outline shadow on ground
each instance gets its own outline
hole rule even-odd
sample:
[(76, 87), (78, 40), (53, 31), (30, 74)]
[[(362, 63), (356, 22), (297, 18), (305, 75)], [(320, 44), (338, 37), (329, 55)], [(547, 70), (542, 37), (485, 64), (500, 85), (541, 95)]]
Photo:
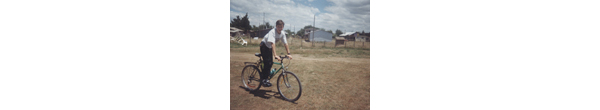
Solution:
[[(278, 99), (280, 99), (284, 101), (287, 101), (287, 100), (282, 97), (277, 91), (265, 90), (261, 90), (261, 89), (254, 91), (248, 91), (250, 90), (241, 86), (238, 86), (241, 88), (247, 91), (248, 92), (250, 93), (248, 94), (253, 94), (254, 96), (259, 97), (266, 99), (270, 99), (270, 98), (274, 97)], [(298, 103), (290, 101), (287, 102), (290, 102), (295, 104), (299, 104)]]

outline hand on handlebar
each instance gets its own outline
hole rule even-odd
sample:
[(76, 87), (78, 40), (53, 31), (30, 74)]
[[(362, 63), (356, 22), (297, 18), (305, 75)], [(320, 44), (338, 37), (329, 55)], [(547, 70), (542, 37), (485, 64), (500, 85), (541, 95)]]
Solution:
[(275, 56), (275, 60), (276, 59), (279, 61), (281, 61), (281, 58), (279, 56)]
[(292, 56), (291, 55), (287, 55), (285, 56), (277, 56), (280, 58), (285, 58), (292, 59)]

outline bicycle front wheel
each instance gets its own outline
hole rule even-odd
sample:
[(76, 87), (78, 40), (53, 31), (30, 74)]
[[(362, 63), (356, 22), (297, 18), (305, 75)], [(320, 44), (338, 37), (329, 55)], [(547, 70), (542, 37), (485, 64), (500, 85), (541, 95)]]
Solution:
[(241, 76), (242, 74), (242, 82), (245, 88), (249, 90), (249, 91), (253, 91), (258, 90), (261, 86), (260, 77), (260, 73), (257, 67), (253, 65), (246, 65), (243, 70)]
[(279, 92), (280, 95), (285, 99), (289, 101), (295, 101), (299, 99), (301, 95), (302, 91), (302, 87), (299, 79), (294, 73), (290, 72), (284, 72), (284, 74), (280, 74), (277, 81), (277, 88)]

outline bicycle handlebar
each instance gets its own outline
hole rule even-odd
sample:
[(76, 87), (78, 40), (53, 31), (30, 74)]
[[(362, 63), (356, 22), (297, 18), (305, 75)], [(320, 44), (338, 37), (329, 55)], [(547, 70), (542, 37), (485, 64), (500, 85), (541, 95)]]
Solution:
[(285, 58), (289, 59), (290, 58), (286, 56), (288, 55), (284, 56), (279, 56), (281, 59), (282, 62), (284, 58)]
[[(287, 58), (288, 59), (290, 58), (286, 55), (287, 56), (278, 56), (282, 59), (279, 61), (283, 64), (283, 59)], [(288, 65), (285, 66), (287, 70), (287, 66), (288, 68), (291, 63), (289, 60), (288, 63), (289, 61)], [(282, 65), (282, 66), (283, 66), (284, 65)]]

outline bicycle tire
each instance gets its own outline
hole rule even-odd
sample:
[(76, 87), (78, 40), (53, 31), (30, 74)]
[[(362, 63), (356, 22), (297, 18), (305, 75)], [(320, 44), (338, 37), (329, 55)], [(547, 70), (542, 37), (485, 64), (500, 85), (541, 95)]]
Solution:
[[(248, 65), (244, 67), (241, 74), (242, 78), (241, 77), (242, 83), (246, 89), (252, 92), (257, 90), (261, 88), (262, 83), (260, 80), (260, 70), (254, 65)], [(259, 83), (257, 84), (250, 84), (253, 83)], [(247, 75), (249, 76), (246, 76)]]
[[(290, 76), (284, 76), (284, 74), (280, 74), (278, 77), (277, 84), (277, 88), (279, 92), (280, 95), (285, 99), (289, 101), (297, 101), (300, 97), (302, 93), (302, 88), (300, 79), (292, 72), (287, 71), (286, 70), (285, 75), (290, 75), (294, 77), (291, 79), (295, 79), (296, 81), (289, 82), (289, 78), (288, 81), (288, 83), (290, 83), (297, 82), (298, 92), (297, 96), (295, 97), (290, 97), (288, 93), (288, 97), (282, 92), (281, 88), (282, 84), (287, 87), (288, 84), (286, 86), (284, 77), (290, 78)], [(289, 87), (287, 88), (291, 88), (293, 87)]]

